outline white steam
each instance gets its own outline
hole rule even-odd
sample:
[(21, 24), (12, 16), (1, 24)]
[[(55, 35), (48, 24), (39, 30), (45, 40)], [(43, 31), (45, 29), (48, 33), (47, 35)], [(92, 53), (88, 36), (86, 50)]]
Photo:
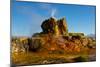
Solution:
[(51, 14), (52, 17), (54, 17), (56, 12), (56, 9), (52, 9)]

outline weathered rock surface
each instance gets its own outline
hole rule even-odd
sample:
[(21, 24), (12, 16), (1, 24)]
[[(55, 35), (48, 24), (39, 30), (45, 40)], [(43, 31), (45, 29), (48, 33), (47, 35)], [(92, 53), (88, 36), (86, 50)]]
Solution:
[(51, 33), (55, 35), (67, 35), (68, 33), (68, 31), (65, 18), (59, 19), (61, 20), (56, 20), (56, 19), (51, 17), (51, 18), (46, 20), (42, 23), (41, 27), (43, 31), (43, 32), (49, 34), (47, 33)]
[[(48, 53), (54, 53), (52, 52), (57, 53), (65, 53), (63, 52), (68, 51), (72, 52), (74, 51), (79, 52), (83, 49), (81, 48), (96, 48), (95, 45), (96, 43), (94, 42), (96, 41), (88, 37), (84, 36), (84, 33), (68, 33), (68, 29), (67, 24), (65, 18), (64, 18), (57, 20), (56, 19), (51, 17), (52, 18), (46, 19), (48, 20), (43, 21), (42, 25), (41, 23), (42, 32), (33, 34), (31, 38), (26, 38), (26, 39), (24, 38), (23, 40), (23, 38), (19, 40), (25, 41), (24, 43), (30, 47), (28, 48), (34, 51), (39, 51), (37, 50), (43, 51), (41, 50), (46, 51), (48, 51)], [(22, 43), (21, 41), (20, 43)]]
[(59, 33), (62, 35), (68, 35), (68, 29), (67, 24), (65, 18), (63, 18), (57, 21)]

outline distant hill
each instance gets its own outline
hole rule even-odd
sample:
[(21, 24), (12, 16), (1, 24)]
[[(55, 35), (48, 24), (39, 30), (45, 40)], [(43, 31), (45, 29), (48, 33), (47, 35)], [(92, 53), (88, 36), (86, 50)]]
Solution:
[(88, 34), (87, 36), (92, 38), (95, 39), (96, 39), (96, 34)]

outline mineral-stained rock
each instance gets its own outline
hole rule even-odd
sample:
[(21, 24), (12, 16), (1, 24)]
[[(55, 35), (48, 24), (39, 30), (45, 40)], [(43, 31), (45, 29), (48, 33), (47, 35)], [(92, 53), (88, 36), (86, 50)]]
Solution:
[(68, 35), (67, 23), (66, 22), (65, 18), (63, 18), (57, 21), (58, 25), (59, 33), (63, 35)]
[(53, 33), (54, 35), (55, 31), (54, 29), (56, 25), (57, 24), (55, 19), (51, 17), (51, 18), (46, 20), (42, 23), (41, 27), (44, 33)]
[(84, 33), (71, 33), (70, 31), (69, 36), (80, 36), (80, 37), (84, 36)]
[[(96, 48), (96, 43), (94, 39), (89, 37), (84, 36), (84, 33), (78, 33), (80, 32), (76, 33), (68, 33), (68, 29), (67, 24), (65, 18), (64, 18), (57, 20), (56, 19), (51, 17), (51, 18), (48, 19), (44, 21), (43, 22), (41, 25), (42, 31), (38, 33), (34, 33), (31, 38), (20, 38), (16, 39), (18, 38), (13, 38), (12, 41), (13, 43), (11, 44), (15, 45), (17, 44), (16, 41), (20, 42), (18, 44), (19, 46), (26, 45), (24, 46), (29, 46), (29, 50), (31, 50), (35, 52), (36, 51), (43, 51), (53, 53), (61, 53), (59, 54), (66, 52), (64, 51), (71, 52), (75, 52), (73, 51), (78, 52), (79, 52), (83, 50), (83, 48), (88, 48), (86, 47), (91, 48)], [(57, 34), (57, 38), (56, 36)]]
[(41, 27), (43, 31), (43, 33), (48, 33), (46, 34), (51, 33), (55, 35), (67, 35), (68, 33), (68, 31), (65, 18), (63, 18), (59, 20), (56, 21), (56, 19), (51, 17), (51, 18), (46, 20), (42, 23)]
[(32, 38), (30, 46), (30, 50), (35, 51), (39, 50), (41, 46), (41, 39), (36, 39)]

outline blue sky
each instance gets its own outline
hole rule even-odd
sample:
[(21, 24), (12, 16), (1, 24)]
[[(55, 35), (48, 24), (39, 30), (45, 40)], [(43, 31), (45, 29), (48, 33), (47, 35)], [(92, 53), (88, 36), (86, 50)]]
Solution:
[(46, 19), (50, 18), (52, 16), (58, 19), (63, 18), (61, 17), (65, 17), (68, 25), (68, 31), (71, 32), (82, 32), (86, 34), (86, 35), (89, 34), (95, 34), (95, 8), (96, 10), (95, 6), (86, 6), (86, 5), (84, 6), (80, 5), (64, 4), (55, 4), (47, 3), (31, 2), (20, 2), (16, 1), (18, 2), (13, 2), (11, 6), (11, 16), (12, 20), (10, 21), (12, 21), (11, 26), (12, 24), (12, 36), (30, 36), (34, 33), (41, 32), (42, 30), (40, 24), (41, 26), (42, 21), (44, 21)]

